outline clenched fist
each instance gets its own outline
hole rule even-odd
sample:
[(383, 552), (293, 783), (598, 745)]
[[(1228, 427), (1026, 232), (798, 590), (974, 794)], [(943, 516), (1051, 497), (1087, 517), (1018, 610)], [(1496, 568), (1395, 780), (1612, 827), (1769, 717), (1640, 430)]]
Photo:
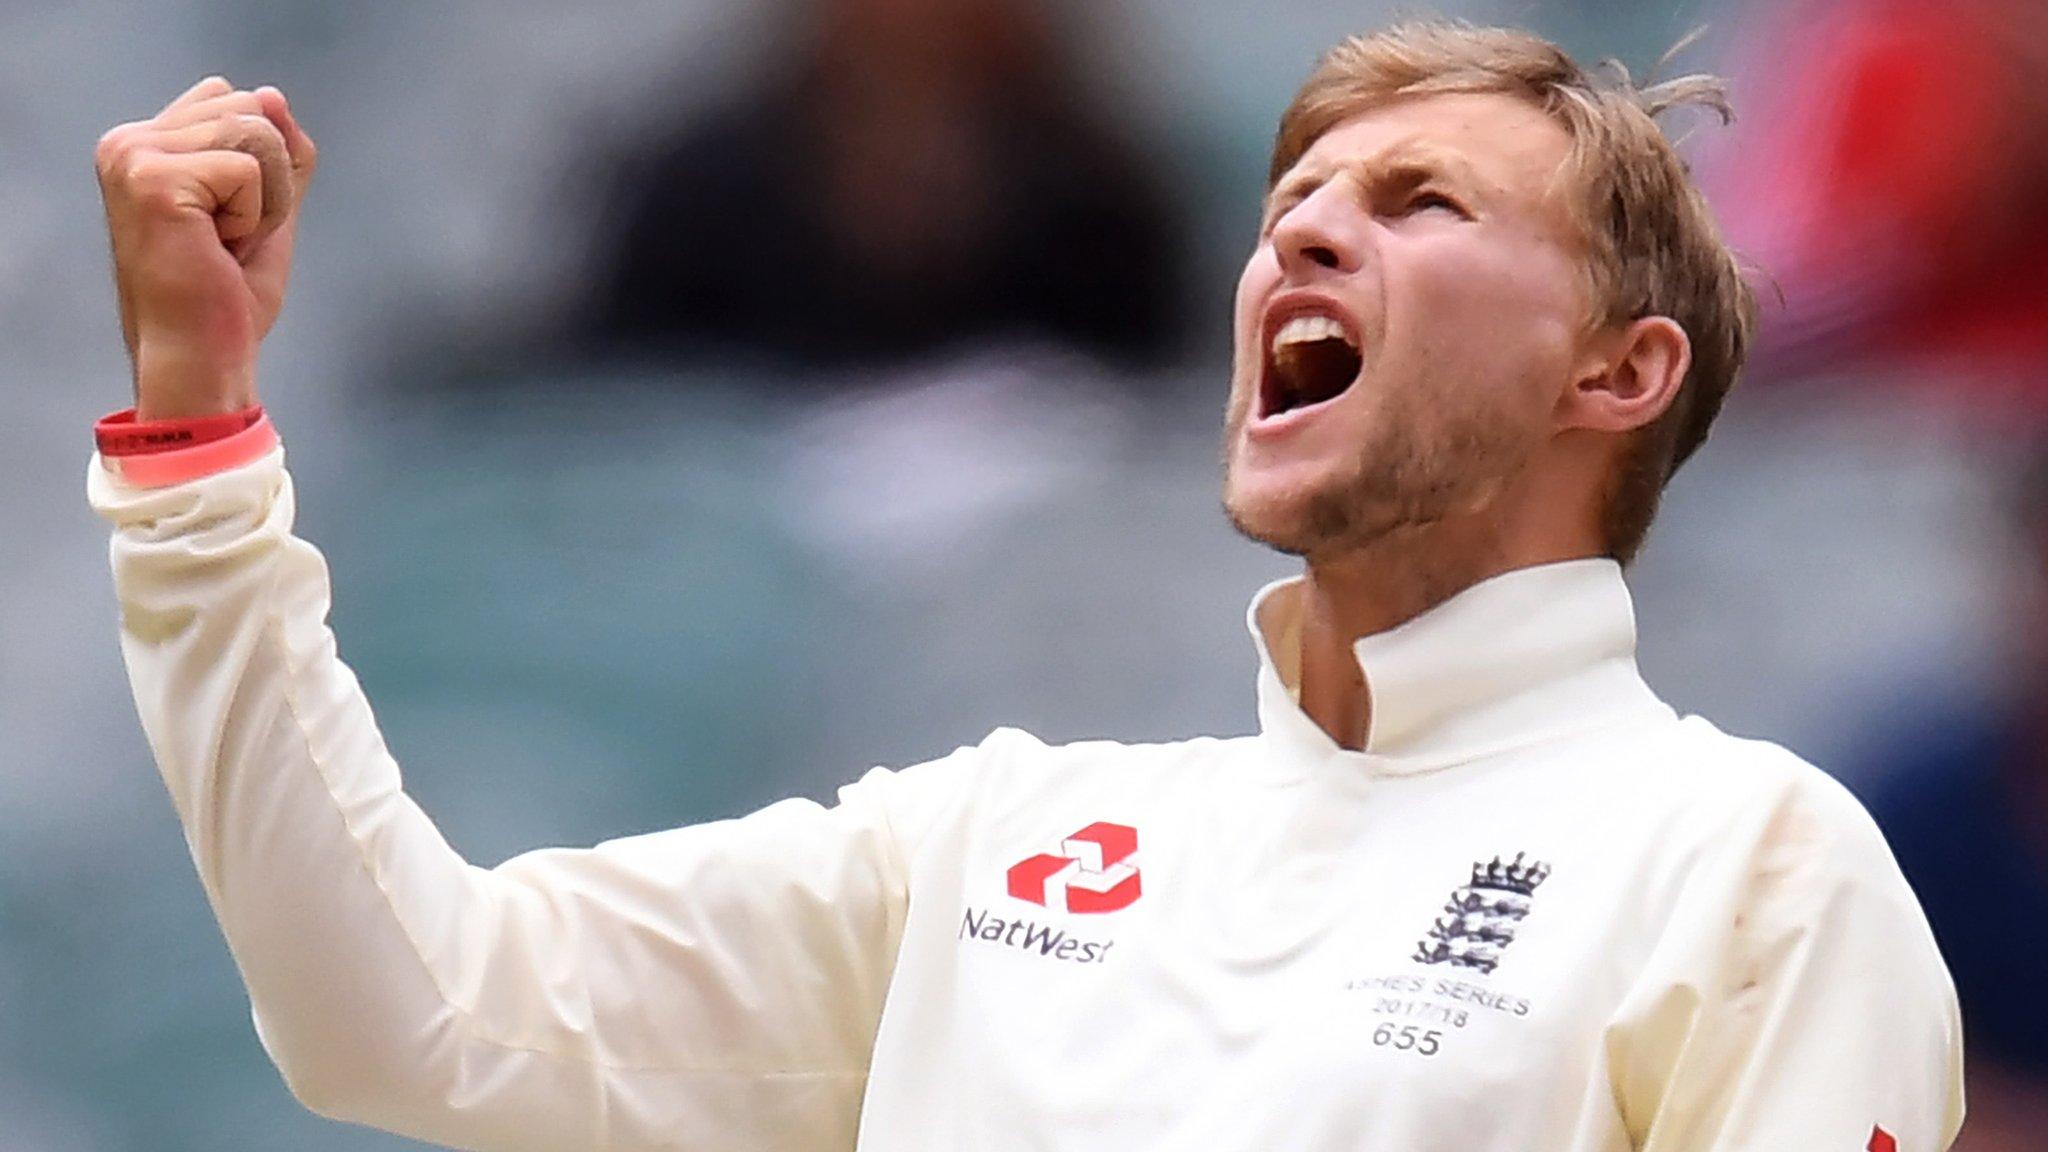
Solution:
[(139, 420), (207, 415), (238, 410), (255, 403), (255, 366), (259, 344), (277, 318), (289, 275), (297, 210), (315, 167), (315, 144), (296, 124), (283, 94), (273, 87), (237, 91), (225, 79), (208, 77), (147, 120), (123, 124), (104, 134), (97, 147), (96, 166), (107, 215), (124, 337), (133, 367)]

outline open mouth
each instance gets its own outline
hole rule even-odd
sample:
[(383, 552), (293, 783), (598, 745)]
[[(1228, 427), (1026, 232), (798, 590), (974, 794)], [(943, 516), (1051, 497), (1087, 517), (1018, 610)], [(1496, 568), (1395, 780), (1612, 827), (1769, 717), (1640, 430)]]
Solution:
[(1271, 418), (1336, 399), (1354, 383), (1362, 371), (1363, 359), (1355, 337), (1334, 317), (1319, 313), (1304, 313), (1289, 318), (1274, 331), (1268, 345), (1260, 393), (1260, 417)]

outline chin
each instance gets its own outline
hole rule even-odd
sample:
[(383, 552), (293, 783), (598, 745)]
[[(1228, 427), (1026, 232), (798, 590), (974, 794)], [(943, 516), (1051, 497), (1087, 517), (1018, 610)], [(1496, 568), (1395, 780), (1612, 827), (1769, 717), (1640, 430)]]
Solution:
[(1312, 559), (1374, 547), (1400, 533), (1440, 522), (1449, 510), (1449, 484), (1439, 481), (1430, 486), (1405, 486), (1397, 476), (1371, 477), (1336, 467), (1253, 468), (1237, 462), (1225, 477), (1223, 504), (1231, 523), (1245, 537), (1283, 553)]
[(1287, 486), (1247, 479), (1234, 473), (1226, 481), (1223, 503), (1225, 512), (1235, 528), (1247, 538), (1286, 554), (1304, 556), (1326, 544), (1331, 534), (1342, 531), (1342, 523), (1332, 523), (1332, 509), (1342, 500), (1334, 493), (1298, 486)]

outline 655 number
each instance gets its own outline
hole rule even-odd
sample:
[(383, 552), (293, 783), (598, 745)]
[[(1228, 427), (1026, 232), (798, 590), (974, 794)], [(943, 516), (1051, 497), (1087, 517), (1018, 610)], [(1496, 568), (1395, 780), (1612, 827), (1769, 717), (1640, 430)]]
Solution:
[(1376, 1027), (1372, 1035), (1374, 1046), (1392, 1047), (1398, 1050), (1412, 1050), (1425, 1057), (1435, 1055), (1440, 1049), (1441, 1033), (1436, 1030), (1423, 1031), (1414, 1025), (1399, 1025), (1384, 1023)]

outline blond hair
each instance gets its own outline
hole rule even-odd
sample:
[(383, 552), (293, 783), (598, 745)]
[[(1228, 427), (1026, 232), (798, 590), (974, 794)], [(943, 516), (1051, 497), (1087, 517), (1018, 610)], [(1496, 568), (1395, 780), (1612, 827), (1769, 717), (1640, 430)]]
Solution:
[(1563, 176), (1576, 186), (1565, 199), (1586, 244), (1593, 329), (1650, 315), (1669, 316), (1691, 339), (1692, 364), (1668, 412), (1636, 434), (1607, 491), (1601, 523), (1610, 554), (1627, 563), (1639, 550), (1669, 478), (1701, 445), (1741, 367), (1755, 322), (1755, 300), (1683, 161), (1654, 118), (1673, 108), (1695, 105), (1732, 119), (1721, 81), (1699, 74), (1641, 87), (1613, 60), (1597, 71), (1584, 69), (1556, 45), (1532, 33), (1443, 21), (1407, 23), (1342, 42), (1323, 57), (1281, 117), (1269, 171), (1269, 191), (1321, 134), (1355, 114), (1402, 98), (1435, 94), (1501, 94), (1523, 99), (1561, 124), (1572, 142)]

